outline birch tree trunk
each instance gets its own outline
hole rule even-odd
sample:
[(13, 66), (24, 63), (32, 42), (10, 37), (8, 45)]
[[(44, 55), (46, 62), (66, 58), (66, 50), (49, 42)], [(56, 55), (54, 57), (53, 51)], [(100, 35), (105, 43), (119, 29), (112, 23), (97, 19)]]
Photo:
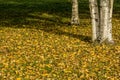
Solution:
[[(105, 42), (110, 43), (114, 43), (113, 39), (112, 38), (112, 19), (113, 5), (114, 0), (89, 0), (90, 4), (89, 7), (90, 5), (90, 9), (92, 21), (92, 28), (93, 36), (92, 34), (93, 38), (93, 42), (97, 40), (98, 41), (101, 43)], [(100, 6), (100, 7), (98, 6), (99, 4)]]
[(107, 41), (108, 35), (108, 30), (107, 32), (108, 28), (107, 30), (108, 26), (109, 10), (109, 0), (101, 0), (100, 3), (100, 8), (101, 6), (100, 11), (100, 39), (101, 37), (100, 43), (105, 42), (103, 41)]
[(114, 0), (101, 0), (100, 6), (101, 4), (101, 11), (100, 9), (101, 13), (100, 12), (101, 16), (100, 14), (101, 18), (100, 16), (101, 20), (101, 24), (100, 22), (101, 32), (100, 31), (101, 34), (101, 38), (100, 42), (103, 43), (101, 42), (114, 43), (113, 39), (112, 38), (112, 16), (113, 8), (113, 4)]
[(109, 0), (109, 13), (108, 26), (108, 40), (110, 43), (114, 43), (112, 36), (112, 19), (113, 7), (114, 0)]
[(97, 0), (89, 0), (89, 5), (91, 14), (92, 22), (92, 41), (94, 42), (99, 40), (99, 34), (100, 30), (99, 32), (100, 27), (99, 22), (99, 16), (98, 5)]
[(72, 0), (72, 11), (71, 24), (74, 25), (79, 25), (79, 18), (78, 5), (78, 0)]

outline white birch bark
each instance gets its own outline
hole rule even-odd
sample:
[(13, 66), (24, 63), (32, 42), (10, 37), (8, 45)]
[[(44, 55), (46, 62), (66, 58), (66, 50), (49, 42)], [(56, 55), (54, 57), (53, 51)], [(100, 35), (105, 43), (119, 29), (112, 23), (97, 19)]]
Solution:
[(99, 40), (99, 25), (100, 27), (99, 22), (99, 16), (98, 5), (97, 0), (89, 0), (89, 4), (90, 10), (92, 21), (92, 41), (94, 42)]
[(71, 24), (75, 25), (79, 25), (79, 18), (78, 5), (78, 0), (72, 0), (72, 11)]
[(108, 26), (108, 42), (113, 43), (114, 43), (112, 36), (112, 19), (113, 7), (114, 0), (109, 0), (109, 13)]
[(100, 41), (101, 43), (106, 41), (108, 43), (113, 43), (112, 34), (112, 16), (113, 4), (113, 0), (101, 0), (101, 4), (100, 2), (101, 8), (100, 12), (101, 16), (100, 14), (101, 18), (100, 16), (101, 20), (100, 24), (101, 30), (101, 40)]
[(100, 43), (106, 42), (107, 40), (107, 43), (113, 43), (112, 34), (112, 19), (113, 5), (114, 0), (100, 0), (100, 5), (99, 3), (100, 7), (98, 5), (99, 1), (98, 3), (99, 0), (89, 0), (90, 4), (89, 7), (90, 5), (90, 9), (92, 20), (92, 28), (93, 36), (92, 34), (93, 38), (94, 39), (92, 39), (94, 43), (95, 40), (100, 41)]
[(109, 13), (108, 15), (109, 10), (109, 6), (108, 3), (109, 5), (109, 0), (101, 0), (100, 3), (100, 36), (101, 38), (100, 43), (105, 42), (103, 41), (107, 41), (108, 36), (107, 38), (108, 32), (108, 28), (107, 30), (108, 26), (108, 21), (109, 15), (108, 17)]

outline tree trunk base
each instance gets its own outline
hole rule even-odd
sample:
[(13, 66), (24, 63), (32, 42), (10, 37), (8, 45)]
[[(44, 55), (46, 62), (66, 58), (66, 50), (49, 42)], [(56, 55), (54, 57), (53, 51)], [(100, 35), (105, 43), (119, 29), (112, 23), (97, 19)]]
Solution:
[(101, 42), (100, 40), (96, 40), (92, 42), (95, 44), (102, 44), (113, 45), (114, 43), (114, 41), (112, 39), (111, 41), (105, 40)]
[(74, 21), (76, 20), (72, 20), (71, 23), (71, 25), (80, 25), (79, 20)]

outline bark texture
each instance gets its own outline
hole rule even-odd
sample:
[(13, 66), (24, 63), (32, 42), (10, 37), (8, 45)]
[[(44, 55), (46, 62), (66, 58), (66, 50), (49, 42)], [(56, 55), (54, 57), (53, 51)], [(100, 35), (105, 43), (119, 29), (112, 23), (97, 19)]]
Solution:
[(98, 5), (97, 0), (89, 0), (90, 4), (89, 5), (91, 14), (92, 22), (92, 40), (93, 42), (98, 40), (99, 38), (99, 31), (100, 33), (99, 28), (100, 28), (99, 21), (99, 16)]
[(97, 41), (101, 43), (105, 42), (109, 43), (113, 43), (112, 34), (112, 16), (113, 4), (114, 0), (89, 0), (90, 4), (90, 6), (89, 4), (91, 14), (92, 22), (92, 30), (93, 34), (92, 37), (93, 35), (92, 40), (93, 42)]
[(72, 0), (72, 11), (71, 24), (74, 25), (79, 25), (79, 17), (78, 4), (78, 0)]

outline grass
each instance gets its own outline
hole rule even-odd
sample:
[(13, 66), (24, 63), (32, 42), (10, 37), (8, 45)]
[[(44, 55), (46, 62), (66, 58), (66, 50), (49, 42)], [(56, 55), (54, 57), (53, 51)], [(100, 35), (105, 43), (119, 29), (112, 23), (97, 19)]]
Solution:
[(119, 80), (120, 72), (119, 63), (120, 65), (120, 35), (120, 12), (119, 10), (120, 6), (118, 5), (119, 1), (116, 0), (114, 8), (113, 21), (113, 36), (115, 43), (114, 45), (103, 45), (105, 44), (97, 45), (93, 45), (91, 41), (91, 25), (89, 12), (88, 3), (83, 4), (84, 2), (80, 2), (80, 26), (76, 27), (76, 26), (69, 26), (71, 14), (71, 3), (67, 0), (11, 0), (0, 0), (0, 80), (91, 80)]

